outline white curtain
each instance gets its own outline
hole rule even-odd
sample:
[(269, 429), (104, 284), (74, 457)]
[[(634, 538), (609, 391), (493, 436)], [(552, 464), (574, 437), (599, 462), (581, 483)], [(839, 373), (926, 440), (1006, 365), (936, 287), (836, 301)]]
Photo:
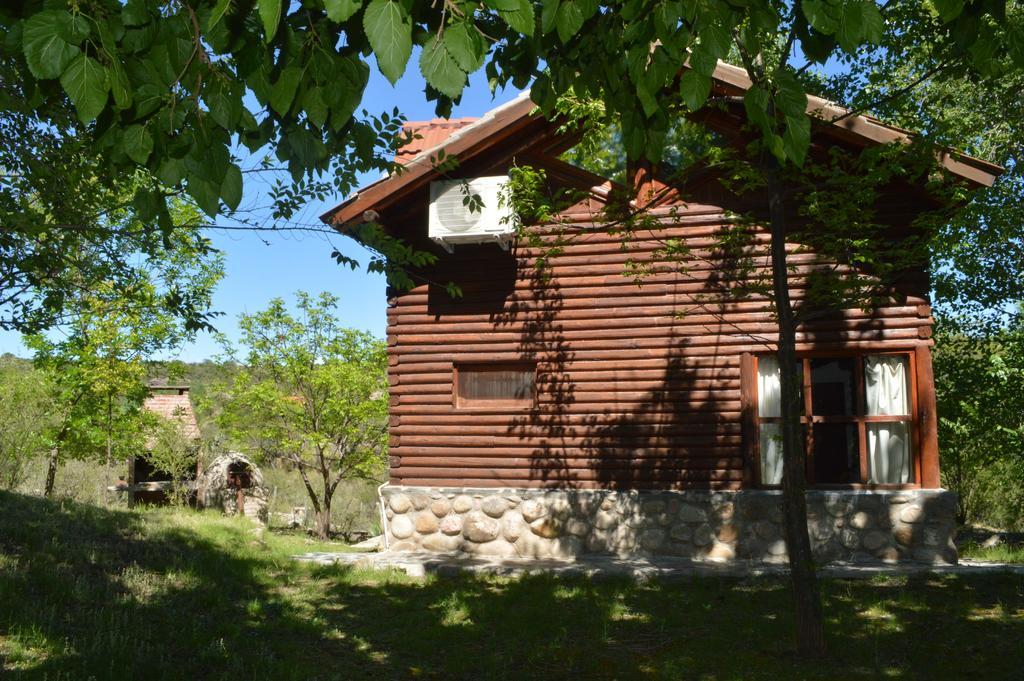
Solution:
[[(908, 357), (898, 355), (868, 355), (864, 361), (864, 366), (867, 415), (910, 415)], [(873, 483), (905, 483), (910, 481), (911, 441), (908, 421), (883, 423), (867, 423), (867, 430), (870, 476), (869, 481)]]
[[(760, 417), (777, 418), (781, 416), (781, 380), (777, 357), (769, 355), (758, 358), (758, 413)], [(761, 484), (774, 485), (782, 484), (782, 456), (781, 425), (776, 423), (761, 424), (759, 428)]]
[(782, 481), (783, 458), (782, 451), (781, 425), (777, 423), (760, 424), (760, 451), (761, 483), (768, 485), (779, 485)]
[(781, 380), (778, 361), (774, 355), (759, 357), (758, 362), (758, 413), (760, 417), (781, 417)]

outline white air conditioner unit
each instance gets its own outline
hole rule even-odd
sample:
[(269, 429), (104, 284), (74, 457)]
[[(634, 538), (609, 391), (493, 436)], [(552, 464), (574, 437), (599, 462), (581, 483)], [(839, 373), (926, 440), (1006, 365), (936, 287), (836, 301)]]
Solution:
[[(435, 181), (430, 184), (429, 237), (451, 253), (455, 244), (495, 243), (507, 250), (516, 229), (516, 218), (510, 207), (501, 205), (501, 191), (510, 179), (506, 176), (488, 176), (461, 180), (449, 180)], [(477, 196), (482, 204), (474, 205)]]

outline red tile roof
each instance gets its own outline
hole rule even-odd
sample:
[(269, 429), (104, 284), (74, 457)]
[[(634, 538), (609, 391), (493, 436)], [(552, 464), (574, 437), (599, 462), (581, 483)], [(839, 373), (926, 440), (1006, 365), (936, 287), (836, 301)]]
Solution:
[(421, 153), (442, 143), (458, 130), (476, 122), (478, 118), (460, 118), (456, 119), (435, 119), (428, 121), (410, 121), (404, 124), (403, 132), (411, 132), (417, 137), (399, 149), (396, 155), (396, 162), (404, 164), (416, 157)]

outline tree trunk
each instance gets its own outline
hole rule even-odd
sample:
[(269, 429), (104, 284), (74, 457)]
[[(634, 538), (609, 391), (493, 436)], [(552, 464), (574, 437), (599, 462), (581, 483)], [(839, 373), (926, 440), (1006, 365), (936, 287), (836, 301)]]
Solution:
[(331, 515), (331, 508), (333, 495), (333, 491), (329, 483), (329, 479), (325, 476), (324, 483), (324, 492), (320, 510), (317, 521), (317, 527), (318, 537), (323, 540), (330, 540)]
[[(302, 480), (309, 499), (313, 507), (317, 535), (322, 537), (322, 508), (318, 496), (313, 487), (306, 471), (302, 466), (301, 461), (294, 457), (292, 460), (294, 462)], [(329, 521), (329, 511), (328, 513), (328, 523)]]
[(789, 294), (789, 274), (785, 249), (786, 237), (784, 205), (778, 165), (774, 158), (769, 158), (767, 172), (773, 289), (779, 324), (778, 360), (780, 368), (783, 459), (782, 487), (784, 523), (792, 584), (795, 601), (795, 613), (798, 654), (807, 657), (821, 657), (826, 652), (820, 594), (807, 526), (805, 452), (801, 435), (800, 410), (800, 388), (796, 365), (796, 322)]
[(104, 472), (104, 479), (102, 491), (102, 498), (105, 507), (109, 507), (110, 497), (109, 487), (111, 483), (112, 451), (112, 398), (108, 395), (106, 451), (106, 456)]
[(57, 470), (59, 461), (59, 452), (57, 448), (53, 448), (50, 453), (48, 465), (47, 475), (44, 488), (44, 497), (48, 499), (52, 498)]

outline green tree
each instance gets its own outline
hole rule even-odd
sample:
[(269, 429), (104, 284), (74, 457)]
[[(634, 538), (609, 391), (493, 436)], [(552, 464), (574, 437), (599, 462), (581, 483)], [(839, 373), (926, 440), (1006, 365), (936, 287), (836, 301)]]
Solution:
[(335, 316), (337, 298), (324, 292), (315, 298), (301, 291), (296, 297), (296, 315), (289, 311), (282, 299), (274, 299), (266, 310), (240, 317), (242, 362), (244, 366), (230, 386), (220, 419), (226, 432), (267, 461), (279, 461), (298, 470), (316, 516), (317, 535), (329, 538), (332, 500), (340, 481), (348, 479), (379, 480), (384, 470), (387, 448), (387, 404), (386, 354), (384, 343), (363, 332), (341, 327)]
[(194, 478), (200, 450), (199, 442), (186, 431), (183, 423), (178, 419), (170, 419), (151, 414), (143, 414), (142, 431), (146, 437), (145, 457), (154, 469), (170, 474), (171, 486), (167, 493), (171, 503), (180, 505), (185, 503), (192, 491), (186, 483), (190, 479)]
[[(191, 328), (207, 328), (211, 315), (203, 304), (206, 297), (180, 276), (179, 262), (194, 255), (213, 260), (217, 256), (198, 228), (203, 222), (193, 205), (175, 198), (169, 203), (176, 232), (171, 235), (171, 225), (140, 219), (140, 205), (132, 200), (138, 187), (145, 186), (146, 172), (113, 168), (92, 150), (93, 130), (64, 115), (38, 120), (21, 111), (7, 109), (0, 116), (0, 250), (0, 329), (36, 333), (67, 322), (75, 310), (75, 298), (108, 285), (129, 288), (144, 273), (160, 283), (160, 294), (148, 303), (179, 317)], [(0, 100), (24, 104), (23, 94), (15, 91), (24, 84), (5, 70), (6, 64), (0, 61)]]
[[(35, 365), (46, 377), (54, 410), (53, 423), (44, 431), (51, 454), (43, 494), (51, 497), (60, 460), (65, 457), (104, 460), (109, 469), (113, 461), (133, 453), (140, 445), (140, 406), (147, 393), (145, 384), (146, 360), (159, 351), (175, 347), (194, 332), (181, 318), (167, 312), (158, 302), (163, 282), (148, 270), (139, 269), (130, 287), (113, 283), (97, 284), (90, 292), (76, 296), (68, 322), (60, 327), (60, 333), (27, 335), (26, 344), (33, 350)], [(187, 249), (166, 250), (167, 261), (158, 276), (170, 276), (185, 286), (200, 305), (207, 306), (214, 286), (223, 273), (220, 257), (210, 258), (208, 251), (191, 252)]]
[(0, 359), (0, 488), (13, 489), (23, 482), (30, 462), (46, 453), (46, 445), (43, 434), (51, 419), (52, 406), (49, 400), (44, 378), (29, 365), (12, 358)]
[[(895, 3), (886, 14), (901, 30), (886, 32), (883, 48), (863, 57), (841, 73), (821, 81), (822, 90), (856, 107), (872, 105), (873, 113), (903, 128), (917, 131), (938, 146), (958, 148), (1007, 168), (992, 187), (979, 189), (966, 207), (941, 222), (929, 246), (932, 252), (933, 298), (945, 316), (984, 316), (996, 322), (1024, 298), (1024, 108), (1024, 73), (1013, 65), (1021, 46), (985, 52), (986, 68), (979, 72), (964, 61), (964, 56), (935, 49), (931, 35), (935, 30), (936, 18), (918, 3)], [(1011, 4), (996, 28), (981, 22), (975, 29), (985, 32), (1001, 30), (1019, 34), (1024, 23), (1024, 6)], [(904, 94), (909, 83), (914, 85), (911, 97)]]
[(1024, 325), (1019, 318), (1008, 328), (979, 323), (976, 318), (940, 319), (936, 336), (935, 369), (943, 479), (948, 487), (959, 493), (959, 522), (988, 521), (1003, 525), (1020, 526), (1024, 519), (1021, 503), (1024, 489)]

